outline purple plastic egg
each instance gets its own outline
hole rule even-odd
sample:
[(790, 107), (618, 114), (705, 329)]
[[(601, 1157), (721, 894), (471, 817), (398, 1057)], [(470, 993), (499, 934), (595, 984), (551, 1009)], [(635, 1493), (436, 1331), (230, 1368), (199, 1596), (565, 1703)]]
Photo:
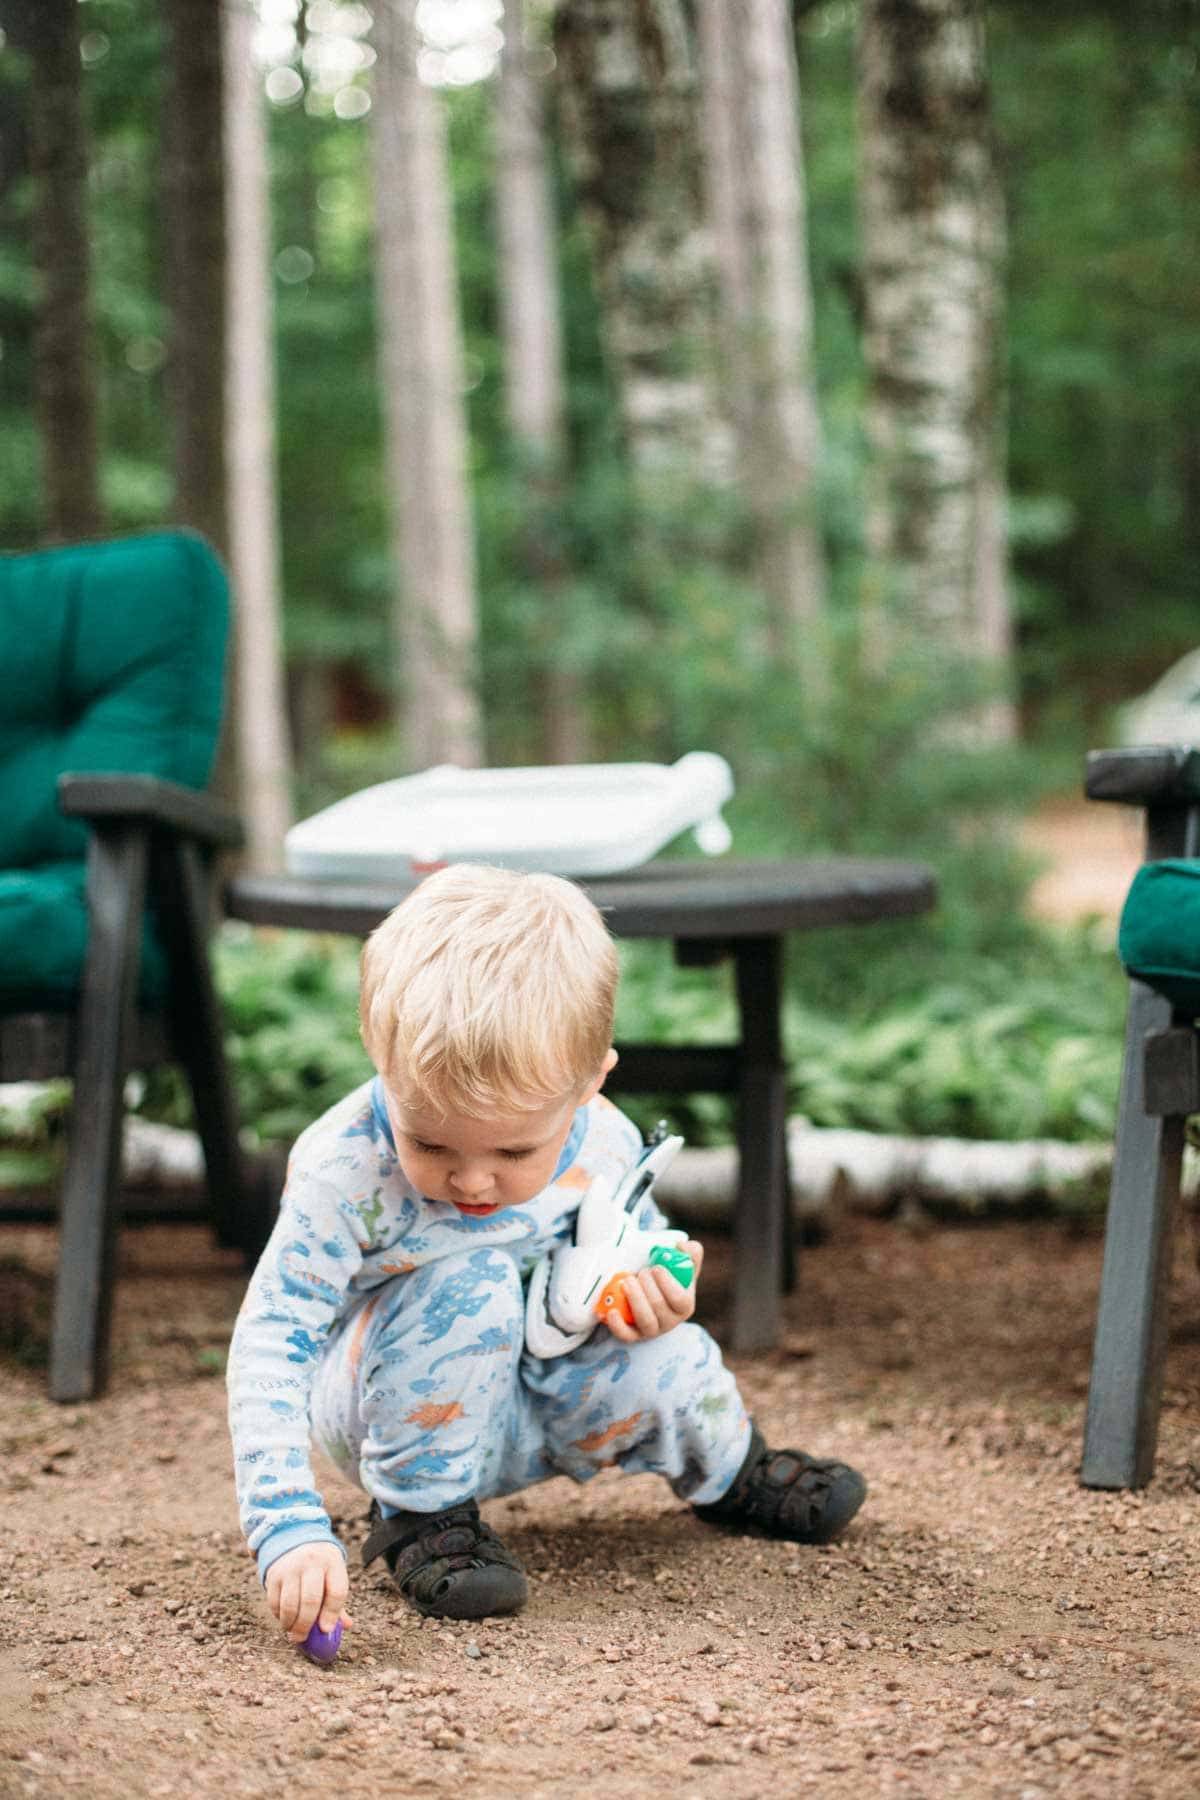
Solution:
[(321, 1630), (319, 1623), (314, 1623), (301, 1647), (305, 1654), (312, 1660), (321, 1664), (328, 1664), (334, 1661), (338, 1653), (343, 1633), (342, 1623), (338, 1621), (329, 1633)]

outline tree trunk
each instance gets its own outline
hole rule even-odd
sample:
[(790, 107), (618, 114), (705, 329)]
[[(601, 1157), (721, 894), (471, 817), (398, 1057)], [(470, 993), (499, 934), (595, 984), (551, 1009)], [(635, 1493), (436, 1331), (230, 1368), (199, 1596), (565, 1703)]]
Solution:
[(225, 142), (228, 183), (228, 353), (227, 376), (229, 548), (237, 610), (236, 703), (238, 787), (247, 830), (247, 864), (253, 872), (266, 873), (282, 867), (284, 836), (291, 822), (291, 761), (286, 712), (281, 619), (279, 516), (275, 432), (276, 391), (270, 278), (271, 248), (263, 82), (252, 52), (256, 20), (251, 0), (226, 0), (223, 9), (225, 76)]
[(98, 424), (90, 308), (90, 249), (87, 222), (87, 141), (81, 78), (79, 11), (77, 0), (20, 0), (5, 9), (11, 31), (32, 58), (30, 163), (33, 180), (33, 249), (39, 285), (35, 332), (34, 381), (43, 470), (43, 536), (49, 543), (99, 535), (104, 523), (99, 481)]
[(450, 197), (441, 97), (418, 78), (415, 0), (380, 0), (375, 14), (376, 80), (374, 123), (378, 298), (388, 471), (392, 496), (396, 569), (401, 580), (396, 634), (403, 677), (403, 722), (409, 757), (417, 767), (449, 760), (468, 767), (480, 761), (482, 730), (476, 682), (477, 620), (473, 533), (467, 481), (467, 444), (461, 338), (454, 268)]
[[(1000, 321), (1004, 225), (990, 130), (982, 15), (978, 0), (864, 0), (860, 42), (861, 178), (870, 469), (867, 514), (868, 584), (864, 595), (869, 649), (880, 662), (899, 638), (940, 644), (957, 658), (988, 662), (1007, 683), (1011, 672), (1012, 635), (1004, 557)], [(995, 741), (1012, 737), (1016, 721), (1007, 695), (975, 711), (971, 720), (978, 734)]]
[(711, 242), (701, 202), (695, 59), (682, 0), (565, 0), (555, 19), (563, 124), (581, 203), (593, 238), (607, 352), (616, 376), (625, 434), (634, 467), (642, 475), (681, 471), (699, 479), (724, 483), (732, 477), (733, 447), (715, 376), (715, 281)]
[(579, 762), (585, 756), (585, 729), (578, 678), (562, 665), (559, 648), (564, 568), (552, 545), (558, 535), (552, 525), (563, 504), (565, 441), (564, 366), (552, 198), (544, 130), (543, 99), (538, 76), (530, 68), (525, 0), (506, 0), (496, 126), (496, 190), (500, 319), (509, 428), (529, 488), (525, 569), (543, 601), (544, 617), (539, 659), (544, 756), (552, 763)]
[(227, 554), (225, 427), (226, 316), (225, 311), (226, 252), (220, 0), (167, 0), (170, 54), (164, 157), (164, 214), (170, 330), (167, 371), (171, 421), (176, 520), (201, 532), (223, 555)]
[(796, 673), (807, 700), (816, 703), (827, 688), (824, 635), (826, 577), (815, 492), (820, 453), (820, 433), (812, 361), (812, 306), (807, 257), (799, 85), (790, 8), (785, 0), (698, 0), (697, 19), (701, 57), (706, 181), (719, 278), (729, 409), (737, 430), (743, 491), (756, 528), (758, 578), (766, 598), (775, 660)]

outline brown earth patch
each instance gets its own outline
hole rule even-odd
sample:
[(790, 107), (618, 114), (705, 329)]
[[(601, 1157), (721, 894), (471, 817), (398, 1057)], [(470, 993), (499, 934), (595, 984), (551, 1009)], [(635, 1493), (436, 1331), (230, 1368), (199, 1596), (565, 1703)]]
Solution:
[[(818, 1551), (713, 1532), (653, 1479), (606, 1473), (581, 1490), (560, 1479), (487, 1509), (532, 1571), (532, 1603), (517, 1620), (438, 1626), (411, 1615), (377, 1572), (352, 1567), (355, 1630), (332, 1670), (314, 1669), (292, 1651), (267, 1613), (236, 1527), (219, 1367), (245, 1277), (196, 1230), (153, 1228), (125, 1232), (118, 1292), (113, 1387), (101, 1403), (64, 1410), (46, 1402), (41, 1372), (20, 1360), (45, 1342), (41, 1286), (9, 1280), (4, 1294), (30, 1309), (25, 1336), (8, 1320), (0, 1397), (0, 1616), (0, 1795), (131, 1800), (200, 1796), (475, 1794), (502, 1800), (573, 1800), (582, 1787), (624, 1797), (658, 1791), (694, 1800), (775, 1800), (795, 1794), (1171, 1800), (1200, 1793), (1200, 1533), (1200, 1280), (1181, 1250), (1158, 1479), (1139, 1496), (1083, 1492), (1075, 1481), (1101, 1245), (1098, 1234), (1042, 1221), (908, 1234), (897, 1224), (847, 1218), (805, 1260), (783, 1350), (738, 1362), (739, 1378), (772, 1442), (841, 1453), (867, 1473), (873, 1491), (844, 1543)], [(353, 1552), (364, 1534), (364, 1497), (322, 1464), (327, 1502)], [(0, 1257), (36, 1274), (53, 1266), (50, 1232), (0, 1231)], [(700, 1295), (707, 1322), (722, 1328), (730, 1264), (728, 1246), (714, 1239)]]

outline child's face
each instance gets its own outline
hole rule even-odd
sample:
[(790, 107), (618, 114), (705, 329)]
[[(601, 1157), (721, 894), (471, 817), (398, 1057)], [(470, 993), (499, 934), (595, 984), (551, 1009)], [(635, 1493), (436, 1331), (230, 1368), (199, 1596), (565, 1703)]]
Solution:
[(468, 1217), (485, 1217), (504, 1208), (525, 1204), (546, 1188), (554, 1174), (577, 1107), (594, 1097), (615, 1057), (611, 1057), (598, 1079), (581, 1094), (554, 1101), (538, 1109), (480, 1119), (431, 1112), (384, 1088), (400, 1166), (410, 1183), (428, 1199), (450, 1203)]

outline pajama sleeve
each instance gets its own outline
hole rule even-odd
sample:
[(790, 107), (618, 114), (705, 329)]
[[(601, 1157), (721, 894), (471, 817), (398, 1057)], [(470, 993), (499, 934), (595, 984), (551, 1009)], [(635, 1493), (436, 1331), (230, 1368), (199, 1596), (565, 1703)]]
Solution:
[(241, 1524), (262, 1579), (276, 1558), (301, 1544), (318, 1541), (337, 1542), (315, 1483), (309, 1449), (312, 1384), (321, 1347), (345, 1306), (347, 1292), (362, 1263), (367, 1236), (362, 1218), (328, 1183), (294, 1164), (285, 1187), (278, 1221), (249, 1286), (234, 1332), (228, 1364), (229, 1419)]

